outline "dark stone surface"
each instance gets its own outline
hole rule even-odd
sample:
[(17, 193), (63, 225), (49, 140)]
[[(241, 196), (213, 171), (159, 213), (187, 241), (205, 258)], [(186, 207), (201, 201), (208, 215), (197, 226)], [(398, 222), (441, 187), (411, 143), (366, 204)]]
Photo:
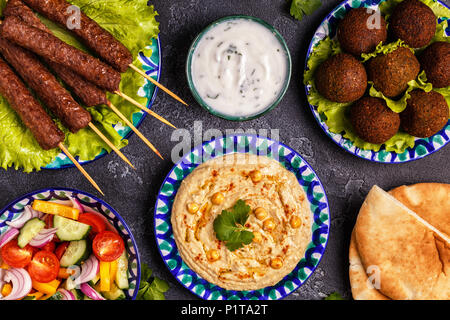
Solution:
[[(350, 235), (356, 216), (366, 194), (375, 183), (385, 189), (420, 182), (439, 182), (450, 183), (449, 161), (450, 146), (419, 161), (397, 165), (383, 165), (360, 159), (342, 150), (327, 137), (314, 120), (307, 104), (302, 81), (305, 56), (312, 36), (322, 20), (340, 1), (323, 1), (321, 8), (301, 22), (294, 20), (289, 14), (289, 3), (284, 0), (230, 0), (226, 1), (208, 0), (155, 0), (154, 4), (160, 15), (163, 67), (161, 82), (185, 99), (191, 106), (187, 109), (160, 91), (153, 109), (179, 127), (193, 132), (194, 121), (202, 121), (203, 130), (214, 128), (221, 129), (279, 129), (281, 141), (298, 151), (315, 169), (326, 189), (331, 209), (331, 234), (324, 258), (311, 278), (296, 292), (286, 299), (320, 299), (337, 290), (347, 298), (351, 297), (348, 278), (348, 248)], [(291, 85), (284, 99), (276, 109), (261, 118), (245, 123), (235, 123), (219, 119), (209, 114), (196, 104), (188, 89), (184, 71), (187, 52), (192, 40), (208, 24), (221, 17), (233, 14), (246, 14), (260, 17), (276, 27), (287, 40), (293, 59), (293, 71)], [(178, 143), (170, 140), (173, 130), (148, 116), (140, 129), (158, 148), (167, 160), (161, 162), (134, 134), (124, 152), (136, 166), (137, 170), (133, 171), (114, 154), (85, 166), (106, 193), (104, 200), (114, 207), (126, 220), (137, 240), (142, 260), (151, 267), (156, 275), (168, 281), (171, 288), (167, 295), (168, 299), (196, 299), (196, 297), (178, 283), (165, 266), (156, 247), (153, 229), (153, 214), (155, 198), (165, 176), (174, 164), (170, 160), (171, 149)], [(51, 187), (70, 187), (96, 194), (90, 184), (74, 169), (55, 171), (44, 171), (28, 174), (12, 169), (0, 172), (0, 207), (24, 194), (39, 189)]]

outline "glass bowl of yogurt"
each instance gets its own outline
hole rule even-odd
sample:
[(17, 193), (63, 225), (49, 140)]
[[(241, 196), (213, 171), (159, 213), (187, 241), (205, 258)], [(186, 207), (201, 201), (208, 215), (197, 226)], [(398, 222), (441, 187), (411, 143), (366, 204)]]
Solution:
[(196, 37), (189, 51), (186, 69), (188, 83), (194, 97), (200, 105), (214, 115), (228, 120), (239, 121), (250, 120), (261, 116), (276, 107), (282, 99), (288, 88), (291, 76), (292, 63), (290, 54), (286, 42), (278, 31), (268, 23), (256, 17), (239, 15), (221, 18), (210, 25)]

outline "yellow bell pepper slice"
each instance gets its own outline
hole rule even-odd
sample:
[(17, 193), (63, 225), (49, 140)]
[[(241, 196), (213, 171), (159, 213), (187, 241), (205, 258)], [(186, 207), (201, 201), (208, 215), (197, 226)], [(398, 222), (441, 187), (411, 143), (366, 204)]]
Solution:
[(12, 285), (8, 283), (7, 283), (5, 284), (4, 284), (1, 290), (1, 293), (3, 297), (5, 297), (9, 295), (11, 293), (12, 289)]
[(114, 283), (115, 281), (118, 268), (118, 262), (117, 260), (110, 262), (110, 278), (111, 283)]
[(60, 282), (59, 280), (54, 280), (50, 282), (46, 283), (43, 283), (32, 280), (32, 287), (36, 290), (50, 296), (54, 294), (57, 290), (59, 286)]
[(105, 291), (110, 291), (111, 285), (111, 263), (109, 262), (100, 261), (100, 291), (104, 292)]
[(32, 207), (34, 210), (49, 214), (56, 215), (57, 215), (75, 220), (78, 220), (79, 214), (79, 210), (75, 208), (52, 202), (39, 200), (34, 200), (33, 203)]

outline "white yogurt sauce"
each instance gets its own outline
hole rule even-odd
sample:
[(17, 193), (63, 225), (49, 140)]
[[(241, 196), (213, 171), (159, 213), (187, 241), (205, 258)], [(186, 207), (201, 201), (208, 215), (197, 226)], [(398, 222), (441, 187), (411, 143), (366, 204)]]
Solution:
[(288, 70), (288, 60), (287, 55), (281, 43), (271, 31), (255, 21), (240, 18), (233, 20), (225, 21), (213, 27), (205, 33), (199, 42), (193, 54), (191, 70), (193, 83), (200, 96), (210, 107), (221, 114), (236, 117), (245, 117), (257, 114), (268, 108), (279, 96), (284, 86)]

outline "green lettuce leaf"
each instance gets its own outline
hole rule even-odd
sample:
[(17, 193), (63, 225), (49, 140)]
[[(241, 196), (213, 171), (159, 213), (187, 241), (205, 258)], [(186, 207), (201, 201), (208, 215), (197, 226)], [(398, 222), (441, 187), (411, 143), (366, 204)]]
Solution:
[(391, 99), (387, 97), (382, 93), (375, 88), (372, 81), (369, 81), (370, 88), (369, 93), (370, 96), (380, 98), (386, 101), (387, 106), (393, 111), (397, 113), (403, 112), (407, 105), (407, 101), (410, 97), (410, 92), (416, 89), (420, 89), (426, 92), (430, 92), (432, 89), (432, 84), (427, 82), (426, 76), (424, 70), (418, 75), (417, 79), (411, 80), (408, 84), (408, 88), (400, 99), (396, 100)]
[(434, 88), (433, 90), (443, 95), (449, 107), (449, 111), (450, 109), (450, 87), (447, 87), (443, 88)]
[(61, 152), (57, 149), (46, 151), (42, 149), (34, 138), (30, 130), (25, 127), (19, 117), (2, 96), (0, 96), (0, 166), (5, 169), (13, 166), (16, 170), (21, 168), (26, 172), (32, 172), (34, 169), (39, 168), (44, 164), (50, 162)]
[(384, 44), (381, 42), (379, 43), (374, 51), (370, 53), (365, 53), (361, 54), (362, 62), (363, 63), (367, 62), (369, 59), (374, 58), (379, 55), (382, 54), (388, 54), (396, 50), (401, 47), (405, 47), (410, 48), (401, 40), (397, 40), (396, 42), (388, 43), (389, 44)]
[(445, 20), (443, 21), (437, 25), (437, 29), (435, 35), (432, 39), (430, 43), (430, 44), (436, 42), (440, 41), (443, 42), (450, 42), (450, 37), (446, 35), (446, 33), (445, 32), (448, 27), (448, 20)]
[(0, 14), (4, 9), (6, 5), (7, 1), (8, 0), (0, 0)]
[[(130, 50), (135, 58), (133, 64), (139, 67), (143, 66), (138, 59), (138, 51), (144, 51), (146, 55), (151, 55), (151, 50), (145, 47), (150, 43), (151, 38), (156, 38), (159, 32), (159, 24), (155, 18), (157, 14), (153, 6), (147, 6), (147, 0), (101, 0), (97, 1), (85, 0), (69, 0), (69, 2), (80, 7), (87, 15), (95, 20), (104, 28), (109, 31)], [(21, 168), (26, 172), (37, 171), (53, 161), (60, 152), (59, 149), (43, 151), (5, 100), (0, 98), (0, 138), (2, 142), (0, 146), (0, 167), (6, 168), (13, 166), (16, 170)], [(91, 129), (80, 130), (77, 134), (73, 134), (62, 128), (66, 134), (66, 144), (70, 152), (82, 160), (93, 160), (103, 149), (111, 153), (111, 150)], [(113, 143), (117, 148), (123, 148), (128, 143), (111, 127), (121, 121), (107, 106), (87, 107), (93, 118), (93, 122)], [(122, 81), (120, 85), (120, 90), (129, 95), (142, 104), (146, 105), (146, 98), (137, 96), (137, 92), (145, 83), (145, 79), (133, 71), (129, 70), (122, 75)], [(55, 35), (67, 43), (83, 50), (88, 51), (70, 32), (52, 22), (40, 16), (41, 20), (50, 28)], [(112, 94), (108, 94), (108, 99), (132, 122), (133, 114), (141, 110), (130, 103)], [(5, 6), (6, 0), (0, 0), (0, 11)]]
[(435, 0), (419, 0), (431, 8), (434, 14), (438, 17), (445, 17), (450, 18), (450, 9), (442, 5)]

